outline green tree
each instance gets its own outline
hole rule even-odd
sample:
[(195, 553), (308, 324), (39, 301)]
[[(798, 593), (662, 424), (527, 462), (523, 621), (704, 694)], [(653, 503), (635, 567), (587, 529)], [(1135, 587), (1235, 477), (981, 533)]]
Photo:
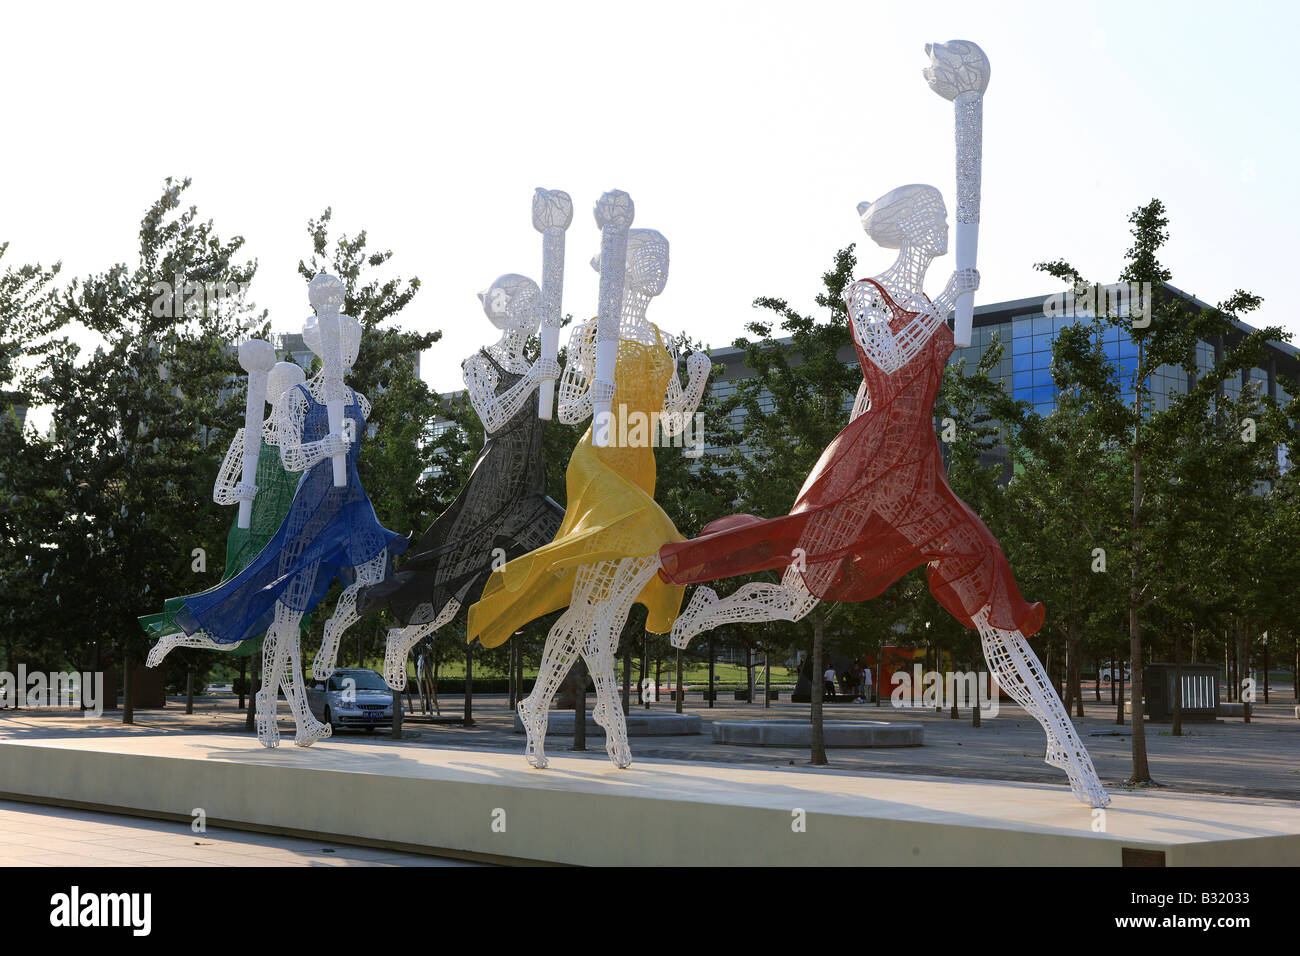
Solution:
[[(1198, 473), (1197, 456), (1189, 454), (1186, 439), (1190, 428), (1211, 418), (1222, 381), (1262, 361), (1266, 341), (1286, 338), (1280, 328), (1265, 328), (1240, 338), (1234, 320), (1258, 307), (1260, 298), (1239, 290), (1216, 308), (1199, 308), (1166, 285), (1173, 276), (1158, 257), (1169, 236), (1163, 203), (1153, 200), (1130, 215), (1132, 242), (1119, 280), (1149, 289), (1150, 323), (1145, 325), (1115, 308), (1099, 308), (1091, 329), (1079, 326), (1062, 331), (1054, 348), (1054, 378), (1059, 389), (1078, 389), (1086, 402), (1093, 403), (1095, 420), (1105, 424), (1107, 445), (1123, 451), (1129, 463), (1129, 506), (1122, 544), (1128, 571), (1127, 609), (1133, 697), (1131, 783), (1144, 784), (1151, 782), (1142, 714), (1144, 645), (1143, 632), (1144, 614), (1159, 601), (1167, 606), (1184, 586), (1173, 566), (1181, 563), (1179, 532), (1198, 492), (1184, 477)], [(1138, 355), (1130, 370), (1097, 361), (1097, 342), (1089, 333), (1109, 326), (1119, 326), (1136, 342)], [(1163, 366), (1198, 377), (1188, 394), (1171, 400), (1166, 411), (1156, 408), (1150, 378)], [(1066, 261), (1039, 263), (1040, 269), (1073, 284), (1077, 294), (1099, 286), (1084, 282), (1081, 273)], [(1224, 342), (1224, 359), (1200, 375), (1194, 350), (1198, 341)]]

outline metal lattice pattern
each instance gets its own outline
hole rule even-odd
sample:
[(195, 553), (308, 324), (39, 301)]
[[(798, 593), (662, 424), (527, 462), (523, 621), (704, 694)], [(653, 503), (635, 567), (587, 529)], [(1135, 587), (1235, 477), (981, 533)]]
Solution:
[(477, 601), (493, 569), (552, 540), (561, 526), (564, 510), (546, 494), (546, 471), (543, 453), (543, 427), (537, 395), (540, 383), (558, 377), (559, 363), (541, 357), (531, 365), (524, 356), (525, 342), (539, 329), (544, 303), (535, 282), (513, 273), (499, 278), (480, 297), (489, 320), (504, 332), (500, 340), (467, 358), (462, 367), (470, 399), (485, 428), (486, 438), (465, 487), (411, 549), (401, 569), (391, 580), (362, 592), (361, 610), (385, 609), (403, 625), (390, 630), (385, 653), (385, 678), (393, 689), (405, 688), (408, 651), (419, 641), (457, 618), (460, 611)]
[(217, 644), (233, 644), (253, 636), (271, 618), (263, 645), (264, 684), (257, 700), (259, 739), (267, 747), (278, 745), (275, 711), (277, 688), (283, 686), (298, 727), (295, 743), (304, 747), (330, 732), (306, 711), (299, 651), (299, 628), (302, 617), (323, 599), (335, 577), (346, 585), (336, 613), (326, 624), (326, 641), (317, 660), (333, 669), (331, 658), (346, 627), (356, 619), (354, 598), (360, 585), (378, 583), (387, 571), (389, 554), (404, 550), (405, 540), (380, 525), (361, 484), (356, 465), (370, 405), (354, 390), (344, 387), (341, 399), (332, 380), (355, 361), (361, 337), (360, 323), (336, 311), (342, 300), (342, 284), (332, 277), (318, 275), (309, 292), (322, 321), (329, 315), (337, 330), (333, 342), (309, 321), (303, 332), (309, 346), (322, 351), (322, 371), (305, 384), (293, 386), (276, 407), (268, 428), (286, 470), (304, 472), (282, 524), (267, 544), (244, 569), (222, 585), (186, 601), (175, 620), (190, 636), (202, 629)]
[(801, 619), (822, 599), (859, 601), (875, 597), (910, 569), (924, 564), (933, 596), (963, 624), (980, 630), (991, 669), (999, 681), (1047, 730), (1049, 763), (1065, 769), (1079, 798), (1099, 807), (1107, 798), (1062, 706), (1021, 632), (1034, 633), (1044, 620), (1042, 606), (1025, 603), (995, 537), (948, 486), (933, 426), (933, 408), (954, 339), (944, 320), (959, 295), (979, 285), (974, 270), (959, 270), (933, 304), (922, 293), (924, 275), (932, 259), (946, 251), (947, 229), (941, 197), (932, 187), (907, 185), (862, 208), (864, 229), (879, 245), (900, 250), (895, 264), (879, 277), (850, 284), (844, 293), (863, 377), (852, 420), (822, 455), (788, 515), (768, 520), (740, 514), (711, 523), (695, 541), (667, 544), (660, 552), (663, 579), (681, 584), (706, 582), (764, 570), (783, 569), (781, 585), (748, 584), (722, 599), (710, 588), (699, 588), (673, 628), (673, 643), (680, 648), (700, 632), (728, 623)]
[[(596, 688), (595, 720), (605, 729), (607, 751), (614, 765), (625, 768), (632, 760), (614, 674), (615, 647), (633, 602), (639, 601), (648, 607), (647, 631), (665, 633), (679, 610), (682, 591), (657, 579), (659, 545), (681, 538), (653, 497), (655, 469), (653, 448), (647, 443), (621, 443), (617, 427), (608, 445), (596, 447), (590, 427), (574, 451), (567, 471), (568, 511), (556, 539), (495, 572), (469, 614), (468, 636), (495, 647), (526, 622), (558, 608), (567, 608), (548, 634), (534, 690), (518, 707), (528, 737), (526, 757), (534, 767), (546, 767), (544, 744), (547, 714), (551, 700), (578, 656), (583, 656)], [(678, 428), (693, 413), (702, 395), (710, 365), (706, 355), (693, 355), (688, 362), (689, 380), (684, 389), (678, 377), (676, 347), (646, 316), (648, 305), (664, 288), (669, 268), (668, 242), (658, 232), (638, 229), (627, 234), (611, 406), (614, 416), (661, 414), (667, 429)], [(597, 323), (592, 320), (573, 329), (560, 390), (559, 418), (575, 424), (592, 414), (598, 344)], [(602, 288), (609, 286), (610, 260), (594, 264), (602, 273)]]

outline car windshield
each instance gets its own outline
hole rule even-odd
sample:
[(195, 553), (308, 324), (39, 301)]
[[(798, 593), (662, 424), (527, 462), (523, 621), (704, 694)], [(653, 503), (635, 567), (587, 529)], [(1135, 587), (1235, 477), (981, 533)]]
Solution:
[(351, 679), (355, 682), (355, 690), (387, 690), (388, 688), (382, 677), (374, 671), (365, 670), (343, 672), (337, 675), (340, 681)]

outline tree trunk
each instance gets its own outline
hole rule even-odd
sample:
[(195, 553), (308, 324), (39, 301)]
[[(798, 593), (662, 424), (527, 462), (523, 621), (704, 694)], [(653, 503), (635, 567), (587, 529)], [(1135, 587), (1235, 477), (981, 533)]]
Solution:
[(194, 698), (194, 669), (192, 665), (187, 667), (186, 684), (186, 705), (185, 712), (188, 716), (193, 714)]
[(1268, 635), (1265, 633), (1262, 643), (1262, 665), (1263, 675), (1262, 679), (1263, 701), (1265, 704), (1269, 704), (1269, 669), (1268, 646)]
[[(1078, 607), (1079, 601), (1079, 587), (1077, 577), (1072, 582), (1072, 605), (1068, 619), (1066, 660), (1068, 692), (1075, 706), (1077, 718), (1082, 719), (1084, 715), (1084, 706), (1082, 700), (1081, 677), (1081, 642)], [(1069, 712), (1069, 702), (1065, 707), (1067, 715)]]
[(643, 632), (642, 653), (640, 667), (639, 696), (640, 701), (647, 710), (650, 706), (650, 703), (647, 683), (648, 679), (648, 632)]
[(1250, 685), (1250, 693), (1245, 692), (1250, 676), (1250, 661), (1247, 643), (1247, 629), (1241, 618), (1235, 618), (1234, 623), (1236, 635), (1238, 684), (1243, 690), (1241, 697), (1243, 704), (1243, 720), (1247, 725), (1251, 722), (1254, 688)]
[(238, 710), (244, 710), (245, 702), (247, 687), (247, 671), (248, 657), (240, 657), (240, 669), (239, 673), (240, 691), (238, 701)]
[(975, 676), (975, 697), (972, 712), (972, 727), (977, 728), (981, 726), (981, 698), (983, 675), (979, 668), (980, 657), (977, 648), (972, 652), (972, 666)]
[(509, 641), (508, 662), (508, 708), (513, 711), (517, 703), (517, 691), (515, 682), (516, 676), (515, 659), (517, 648), (517, 636), (512, 636)]
[(1112, 687), (1117, 693), (1117, 709), (1116, 724), (1122, 726), (1125, 722), (1125, 683), (1122, 659), (1118, 660), (1112, 671)]
[(123, 651), (123, 714), (122, 723), (127, 724), (134, 724), (133, 693), (134, 689), (133, 670), (133, 664), (129, 648)]
[(1094, 700), (1097, 704), (1101, 702), (1101, 662), (1100, 658), (1094, 657), (1094, 667), (1096, 676), (1094, 690)]
[(771, 679), (770, 652), (765, 649), (764, 656), (764, 673), (765, 677), (764, 694), (764, 709), (770, 708), (771, 692)]
[(249, 692), (246, 711), (245, 732), (251, 732), (255, 731), (255, 711), (257, 694), (260, 689), (260, 652), (254, 652), (249, 659)]
[(575, 680), (574, 707), (574, 725), (573, 750), (579, 752), (586, 752), (586, 736), (585, 703), (587, 675), (585, 660), (579, 655), (573, 666), (572, 676)]
[(823, 766), (827, 764), (824, 740), (823, 705), (823, 676), (825, 669), (823, 664), (824, 616), (822, 608), (819, 604), (813, 613), (813, 650), (811, 692), (811, 763), (815, 766)]
[(752, 648), (747, 645), (746, 650), (747, 693), (747, 702), (752, 704), (754, 695), (754, 682), (752, 652)]
[(432, 672), (432, 683), (431, 698), (430, 702), (436, 715), (440, 716), (440, 705), (438, 697), (438, 684), (440, 663), (435, 659), (433, 663)]
[(658, 695), (661, 685), (662, 659), (657, 655), (654, 662), (654, 676), (653, 695), (656, 702), (658, 701)]
[(716, 695), (714, 683), (715, 663), (716, 650), (714, 641), (711, 636), (709, 643), (708, 678), (708, 707), (713, 708), (715, 704), (715, 695)]
[(1175, 630), (1174, 653), (1175, 673), (1173, 707), (1171, 735), (1175, 737), (1182, 736), (1182, 664), (1183, 652), (1182, 629), (1179, 625)]
[(683, 652), (679, 647), (676, 651), (675, 703), (675, 712), (679, 714), (683, 713), (684, 694), (683, 679)]
[(622, 706), (625, 715), (630, 713), (630, 678), (632, 662), (632, 652), (629, 640), (624, 650), (622, 682)]
[[(402, 736), (402, 727), (404, 715), (402, 696), (401, 692), (396, 691), (392, 691), (392, 705), (391, 738), (394, 740), (400, 740)], [(409, 693), (409, 681), (408, 683), (408, 695)]]
[[(469, 727), (475, 725), (472, 716), (473, 676), (473, 644), (466, 642), (465, 668), (463, 726)], [(549, 700), (543, 704), (549, 707)]]

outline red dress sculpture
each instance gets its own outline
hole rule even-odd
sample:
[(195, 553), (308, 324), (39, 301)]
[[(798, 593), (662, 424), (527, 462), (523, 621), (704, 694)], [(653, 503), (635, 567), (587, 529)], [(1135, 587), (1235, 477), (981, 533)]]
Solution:
[[(992, 626), (1032, 636), (1045, 619), (1042, 604), (1024, 601), (997, 540), (982, 521), (948, 486), (933, 423), (933, 409), (947, 359), (953, 350), (952, 331), (941, 323), (918, 353), (891, 375), (877, 368), (853, 336), (871, 402), (868, 409), (850, 422), (824, 451), (788, 515), (766, 520), (742, 513), (711, 522), (697, 539), (666, 544), (660, 551), (662, 577), (673, 584), (692, 584), (796, 565), (808, 591), (819, 599), (860, 602), (878, 596), (907, 571), (925, 563), (930, 589), (939, 603), (967, 627), (976, 627), (971, 618), (987, 605)], [(919, 315), (899, 307), (880, 284), (868, 279), (891, 313), (891, 330), (898, 334)]]

